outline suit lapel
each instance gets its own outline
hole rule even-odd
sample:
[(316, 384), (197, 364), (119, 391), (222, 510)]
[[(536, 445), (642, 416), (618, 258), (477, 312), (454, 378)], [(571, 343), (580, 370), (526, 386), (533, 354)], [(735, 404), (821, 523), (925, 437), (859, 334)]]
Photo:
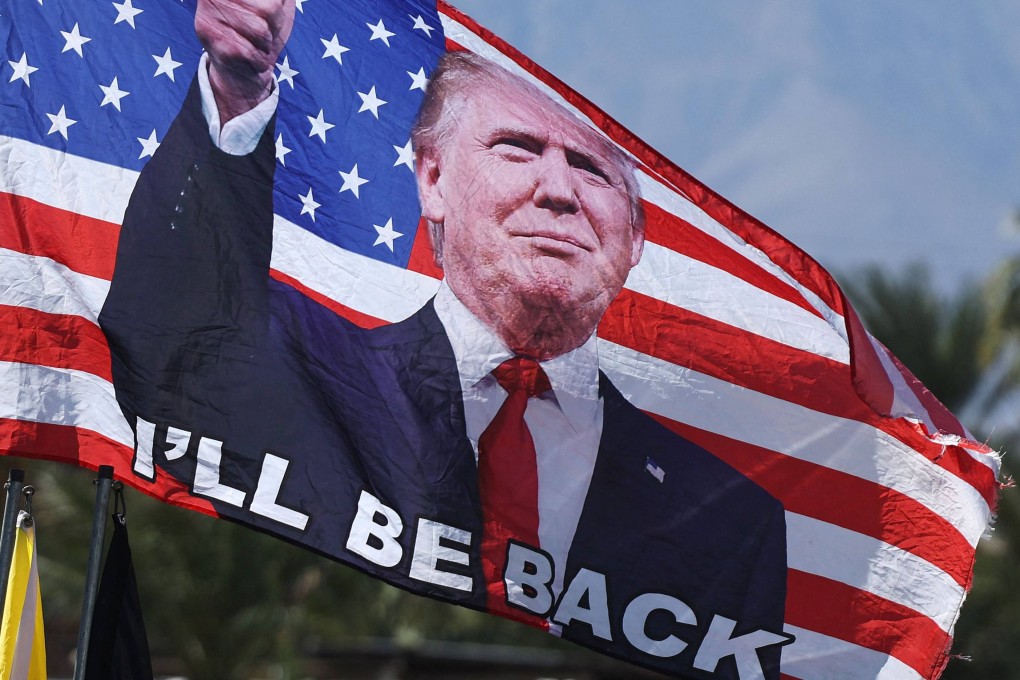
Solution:
[(477, 470), (473, 450), (467, 438), (463, 402), (456, 362), (451, 344), (430, 300), (421, 310), (403, 322), (379, 330), (380, 342), (372, 341), (376, 348), (385, 353), (393, 368), (399, 388), (415, 416), (408, 435), (417, 441), (417, 466), (430, 493), (435, 492), (437, 501), (449, 511), (454, 506), (474, 517), (481, 515), (477, 486)]

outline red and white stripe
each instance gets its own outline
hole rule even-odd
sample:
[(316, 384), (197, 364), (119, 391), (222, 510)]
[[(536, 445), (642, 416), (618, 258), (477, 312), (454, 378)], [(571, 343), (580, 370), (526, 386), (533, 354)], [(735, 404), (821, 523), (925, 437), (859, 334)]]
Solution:
[[(641, 162), (640, 183), (648, 217), (648, 246), (619, 299), (612, 305), (599, 329), (601, 366), (634, 403), (665, 424), (720, 456), (782, 501), (787, 511), (789, 567), (786, 629), (798, 639), (783, 651), (784, 678), (935, 678), (944, 664), (955, 621), (972, 577), (974, 549), (994, 511), (998, 459), (988, 448), (966, 438), (966, 431), (862, 328), (829, 275), (797, 248), (699, 183), (524, 57), (455, 10), (439, 4), (448, 41), (491, 58), (527, 78), (619, 144)], [(0, 385), (0, 452), (68, 460), (93, 467), (114, 460), (120, 477), (163, 499), (209, 513), (211, 508), (165, 479), (148, 486), (130, 478), (133, 436), (117, 405), (110, 380), (109, 350), (96, 323), (112, 275), (117, 234), (137, 173), (46, 149), (17, 139), (0, 137)], [(345, 251), (277, 216), (271, 274), (362, 325), (376, 325), (408, 317), (433, 295), (439, 283), (435, 269), (414, 259), (408, 271)]]

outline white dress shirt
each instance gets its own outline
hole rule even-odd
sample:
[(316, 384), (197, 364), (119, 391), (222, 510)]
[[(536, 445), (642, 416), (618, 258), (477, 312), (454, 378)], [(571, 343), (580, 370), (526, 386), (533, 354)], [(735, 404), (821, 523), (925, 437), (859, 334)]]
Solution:
[[(601, 438), (603, 419), (603, 406), (599, 394), (599, 376), (595, 334), (591, 335), (585, 343), (573, 351), (540, 364), (548, 376), (553, 390), (528, 400), (525, 418), (535, 444), (538, 472), (539, 547), (551, 555), (555, 565), (553, 592), (557, 598), (563, 586), (563, 571), (592, 476)], [(435, 297), (435, 308), (454, 350), (463, 397), (467, 431), (477, 459), (479, 437), (495, 416), (507, 395), (492, 374), (493, 369), (515, 355), (464, 306), (444, 281)]]
[(223, 152), (239, 156), (253, 152), (277, 107), (279, 96), (279, 89), (274, 80), (271, 94), (268, 98), (249, 111), (234, 118), (221, 126), (219, 113), (208, 74), (208, 66), (209, 58), (207, 53), (203, 53), (198, 67), (198, 77), (203, 115), (207, 121), (211, 141)]
[[(562, 590), (566, 560), (586, 497), (599, 447), (603, 424), (603, 403), (599, 395), (599, 377), (596, 339), (593, 333), (584, 344), (569, 353), (541, 363), (551, 383), (552, 391), (530, 399), (524, 416), (536, 447), (538, 478), (539, 547), (550, 555), (554, 562), (553, 596), (555, 600)], [(478, 459), (478, 439), (507, 397), (491, 372), (514, 354), (462, 304), (443, 281), (435, 300), (435, 308), (453, 348), (463, 396), (467, 435)], [(217, 108), (207, 72), (208, 56), (204, 54), (200, 63), (198, 78), (202, 97), (202, 107), (212, 141), (222, 150), (233, 155), (244, 155), (254, 150), (276, 108), (279, 96), (276, 86), (269, 98), (252, 110), (233, 119), (221, 127)]]

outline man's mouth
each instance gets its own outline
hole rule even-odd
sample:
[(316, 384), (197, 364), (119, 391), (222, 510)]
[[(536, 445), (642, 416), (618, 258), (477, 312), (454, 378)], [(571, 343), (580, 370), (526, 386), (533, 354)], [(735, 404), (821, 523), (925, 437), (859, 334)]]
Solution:
[(567, 256), (575, 255), (581, 252), (590, 252), (593, 248), (579, 239), (569, 234), (560, 233), (549, 231), (535, 231), (531, 232), (514, 234), (515, 237), (527, 239), (532, 247), (552, 255)]

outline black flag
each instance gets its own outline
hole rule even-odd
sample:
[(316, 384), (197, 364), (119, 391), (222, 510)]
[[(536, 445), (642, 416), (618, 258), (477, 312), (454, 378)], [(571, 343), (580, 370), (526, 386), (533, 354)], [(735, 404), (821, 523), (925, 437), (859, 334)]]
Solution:
[(115, 513), (114, 518), (114, 531), (101, 580), (91, 628), (85, 675), (85, 680), (152, 680), (151, 662), (131, 556), (124, 513)]

